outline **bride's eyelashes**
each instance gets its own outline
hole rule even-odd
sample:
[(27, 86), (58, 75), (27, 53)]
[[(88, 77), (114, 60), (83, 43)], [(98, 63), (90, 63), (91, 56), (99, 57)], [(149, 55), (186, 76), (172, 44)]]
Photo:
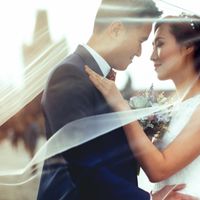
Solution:
[(155, 43), (155, 47), (158, 48), (162, 47), (164, 44), (164, 42), (162, 41), (158, 41)]

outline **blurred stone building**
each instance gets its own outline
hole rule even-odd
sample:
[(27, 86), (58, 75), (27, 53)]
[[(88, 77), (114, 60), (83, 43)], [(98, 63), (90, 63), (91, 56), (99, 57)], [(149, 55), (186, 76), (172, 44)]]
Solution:
[[(48, 75), (52, 68), (65, 58), (68, 53), (68, 48), (67, 43), (65, 38), (62, 38), (58, 41), (53, 41), (50, 32), (48, 20), (47, 11), (43, 10), (38, 10), (36, 16), (35, 25), (31, 44), (23, 44), (22, 49), (23, 61), (24, 65), (23, 76), (23, 88), (16, 97), (18, 101), (21, 101), (21, 105), (26, 105), (20, 109), (15, 115), (11, 117), (0, 127), (0, 131), (1, 135), (0, 139), (8, 138), (15, 147), (19, 143), (17, 142), (23, 140), (26, 149), (31, 157), (34, 155), (38, 137), (44, 134), (43, 121), (43, 117), (40, 106), (42, 91), (46, 83)], [(12, 109), (12, 106), (9, 108)]]
[[(127, 77), (125, 85), (123, 89), (121, 89), (121, 92), (124, 98), (128, 100), (132, 97), (135, 96), (139, 95), (144, 94), (146, 90), (136, 90), (133, 85), (131, 77), (129, 73), (127, 73)], [(173, 90), (155, 90), (155, 94), (159, 94), (163, 92), (165, 93), (163, 94), (167, 97), (171, 96), (174, 92)], [(151, 88), (147, 88), (147, 90), (149, 89)]]
[(39, 94), (43, 87), (47, 77), (52, 68), (60, 62), (66, 56), (68, 51), (66, 39), (64, 38), (60, 39), (60, 41), (53, 41), (51, 37), (48, 20), (47, 13), (45, 10), (39, 10), (37, 13), (35, 26), (31, 44), (24, 44), (22, 48), (23, 53), (24, 69), (24, 86), (26, 95), (31, 95), (31, 99), (35, 93)]

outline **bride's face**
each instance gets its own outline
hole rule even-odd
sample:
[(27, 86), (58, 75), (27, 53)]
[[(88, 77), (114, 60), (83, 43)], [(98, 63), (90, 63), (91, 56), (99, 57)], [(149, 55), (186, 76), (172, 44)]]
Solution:
[(151, 59), (154, 63), (155, 70), (159, 79), (162, 80), (172, 79), (173, 80), (177, 78), (180, 74), (184, 65), (185, 56), (184, 52), (184, 48), (178, 43), (177, 42), (175, 38), (170, 31), (170, 26), (167, 24), (161, 24), (157, 29), (155, 33), (155, 37), (153, 43), (153, 52), (151, 58)]

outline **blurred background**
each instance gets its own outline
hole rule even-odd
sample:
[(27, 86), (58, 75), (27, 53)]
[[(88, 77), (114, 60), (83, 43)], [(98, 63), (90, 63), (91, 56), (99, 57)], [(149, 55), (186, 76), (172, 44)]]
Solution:
[[(20, 169), (26, 165), (45, 141), (44, 124), (40, 105), (41, 95), (51, 69), (65, 58), (71, 52), (75, 49), (77, 45), (86, 43), (92, 32), (94, 17), (101, 0), (55, 0), (48, 1), (46, 0), (22, 0), (14, 1), (8, 0), (1, 2), (0, 10), (0, 22), (1, 26), (0, 39), (0, 54), (1, 56), (0, 69), (0, 170)], [(139, 92), (149, 89), (152, 84), (157, 91), (165, 91), (166, 95), (174, 90), (174, 85), (169, 81), (158, 81), (152, 64), (149, 58), (152, 50), (152, 34), (148, 41), (143, 44), (143, 49), (142, 56), (134, 59), (133, 63), (129, 66), (126, 72), (119, 72), (117, 75), (117, 85), (127, 99)], [(37, 190), (39, 179), (35, 179), (27, 184), (11, 186), (2, 185), (0, 180), (0, 200), (6, 200), (10, 199), (21, 200), (36, 199)], [(160, 9), (164, 11), (164, 15), (177, 14), (184, 12), (200, 14), (200, 10), (196, 4), (196, 0), (166, 0), (168, 1), (155, 0)], [(139, 183), (141, 187), (150, 191), (151, 187), (142, 171), (139, 177)], [(36, 173), (33, 168), (32, 173)]]

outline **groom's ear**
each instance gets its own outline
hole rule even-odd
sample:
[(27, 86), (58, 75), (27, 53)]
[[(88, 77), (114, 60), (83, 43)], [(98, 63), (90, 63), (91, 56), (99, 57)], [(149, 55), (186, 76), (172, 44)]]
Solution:
[(124, 25), (120, 22), (113, 22), (108, 28), (108, 30), (110, 37), (115, 38), (119, 37), (123, 32), (124, 30)]

